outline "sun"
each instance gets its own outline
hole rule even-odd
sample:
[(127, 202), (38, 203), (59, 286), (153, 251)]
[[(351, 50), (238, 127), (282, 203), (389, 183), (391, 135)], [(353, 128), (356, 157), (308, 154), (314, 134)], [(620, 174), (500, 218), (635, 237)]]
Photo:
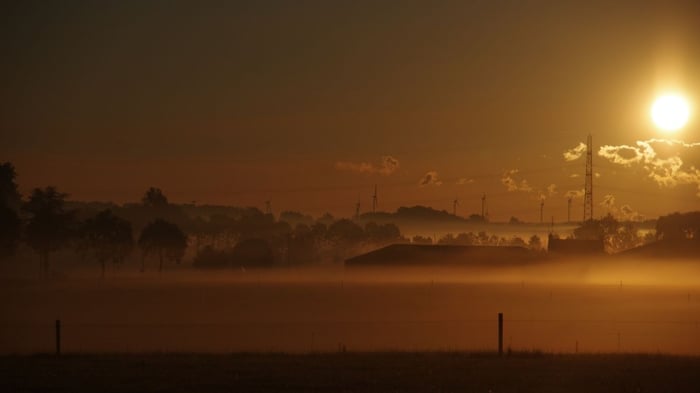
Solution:
[(653, 104), (651, 110), (651, 116), (655, 124), (661, 129), (665, 131), (672, 132), (676, 131), (683, 127), (688, 121), (690, 114), (690, 107), (687, 101), (682, 96), (675, 94), (667, 94), (658, 97)]

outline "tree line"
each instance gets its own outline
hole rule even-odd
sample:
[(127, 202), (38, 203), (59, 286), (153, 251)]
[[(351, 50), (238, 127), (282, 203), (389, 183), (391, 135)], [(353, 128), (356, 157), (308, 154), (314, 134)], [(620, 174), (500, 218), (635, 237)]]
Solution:
[[(182, 205), (171, 204), (162, 190), (152, 187), (146, 190), (140, 202), (120, 206), (112, 204), (71, 202), (66, 194), (53, 187), (37, 188), (25, 199), (19, 194), (14, 166), (7, 162), (0, 165), (0, 259), (15, 255), (20, 245), (25, 245), (38, 255), (40, 271), (45, 275), (49, 274), (51, 257), (57, 250), (68, 249), (84, 260), (91, 260), (99, 263), (103, 276), (109, 265), (119, 265), (132, 256), (140, 256), (140, 267), (144, 272), (148, 261), (155, 261), (160, 272), (166, 263), (181, 263), (189, 252), (196, 268), (293, 266), (338, 261), (387, 244), (400, 243), (462, 245), (518, 246), (539, 249), (544, 245), (536, 234), (526, 240), (516, 236), (508, 239), (484, 232), (448, 234), (438, 239), (420, 236), (407, 239), (395, 224), (336, 219), (328, 213), (316, 219), (300, 212), (286, 211), (280, 213), (278, 218), (254, 208)], [(583, 223), (574, 230), (573, 237), (581, 239), (603, 239), (607, 249), (614, 252), (659, 240), (700, 240), (700, 212), (670, 214), (659, 218), (656, 223), (656, 231), (640, 234), (630, 222), (620, 222), (610, 215)], [(428, 207), (400, 208), (396, 216), (416, 215), (422, 217), (434, 215)]]
[(283, 212), (278, 219), (255, 208), (227, 210), (233, 215), (221, 214), (187, 216), (181, 206), (171, 204), (160, 189), (153, 187), (147, 189), (139, 203), (104, 208), (98, 204), (83, 204), (76, 208), (76, 203), (67, 201), (68, 195), (51, 186), (34, 189), (24, 201), (18, 191), (15, 168), (11, 163), (4, 163), (0, 168), (0, 256), (9, 257), (15, 254), (21, 245), (25, 245), (38, 255), (40, 272), (47, 276), (51, 268), (51, 256), (57, 251), (63, 249), (73, 250), (80, 259), (99, 262), (103, 277), (109, 264), (120, 265), (138, 249), (141, 260), (141, 271), (145, 270), (147, 261), (156, 260), (159, 272), (167, 262), (181, 263), (189, 249), (193, 254), (193, 266), (205, 268), (234, 266), (241, 267), (267, 267), (305, 264), (342, 260), (367, 248), (405, 241), (396, 225), (369, 222), (363, 226), (351, 220), (333, 218), (329, 213), (316, 220), (297, 212)]
[(162, 270), (164, 260), (182, 261), (187, 245), (187, 237), (179, 227), (162, 219), (155, 219), (143, 228), (136, 242), (134, 241), (132, 225), (129, 221), (117, 216), (109, 209), (101, 211), (93, 217), (83, 220), (77, 219), (77, 211), (66, 207), (67, 194), (60, 192), (53, 186), (34, 189), (25, 202), (21, 200), (15, 181), (16, 174), (13, 165), (6, 163), (0, 167), (2, 186), (2, 197), (0, 234), (2, 238), (2, 256), (7, 257), (14, 255), (21, 242), (25, 244), (39, 256), (39, 269), (45, 276), (49, 275), (51, 254), (61, 249), (71, 247), (83, 258), (91, 258), (100, 264), (103, 277), (108, 263), (121, 263), (130, 255), (135, 244), (141, 251), (143, 264), (147, 258), (155, 256), (159, 261), (159, 270)]

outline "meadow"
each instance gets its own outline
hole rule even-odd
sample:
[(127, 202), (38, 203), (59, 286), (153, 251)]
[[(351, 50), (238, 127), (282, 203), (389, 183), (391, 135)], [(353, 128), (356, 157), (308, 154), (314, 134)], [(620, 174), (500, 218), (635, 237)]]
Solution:
[(125, 271), (100, 280), (94, 272), (74, 272), (67, 276), (48, 280), (24, 278), (4, 278), (0, 290), (3, 311), (0, 317), (0, 354), (29, 354), (54, 352), (54, 320), (61, 319), (63, 353), (105, 353), (193, 352), (202, 353), (261, 352), (306, 353), (310, 352), (425, 351), (494, 351), (497, 346), (497, 314), (504, 313), (504, 347), (517, 351), (543, 351), (551, 353), (658, 353), (678, 355), (700, 355), (700, 287), (697, 283), (699, 270), (694, 261), (659, 262), (573, 261), (494, 269), (349, 269), (337, 268), (260, 271), (215, 271), (197, 272), (187, 269), (142, 274)]

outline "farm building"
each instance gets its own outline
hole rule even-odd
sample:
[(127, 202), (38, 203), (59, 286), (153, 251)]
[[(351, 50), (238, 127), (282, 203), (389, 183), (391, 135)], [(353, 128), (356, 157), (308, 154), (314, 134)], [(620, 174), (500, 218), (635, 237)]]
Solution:
[(562, 239), (556, 238), (550, 235), (548, 239), (548, 251), (550, 255), (573, 256), (584, 256), (601, 255), (605, 254), (604, 244), (602, 239)]
[(429, 266), (446, 265), (467, 266), (489, 264), (498, 264), (502, 265), (515, 264), (537, 260), (542, 258), (541, 254), (522, 247), (506, 246), (473, 246), (439, 245), (395, 244), (345, 260), (345, 266), (349, 267), (358, 266)]

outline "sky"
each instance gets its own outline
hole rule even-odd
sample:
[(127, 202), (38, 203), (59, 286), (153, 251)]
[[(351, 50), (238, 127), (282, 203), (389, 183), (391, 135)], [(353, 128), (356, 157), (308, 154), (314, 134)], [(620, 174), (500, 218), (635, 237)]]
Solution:
[[(582, 219), (585, 160), (578, 147), (592, 134), (594, 155), (594, 216), (610, 213), (622, 218), (650, 218), (676, 211), (698, 210), (700, 196), (700, 3), (694, 1), (241, 1), (5, 2), (0, 13), (0, 76), (0, 160), (15, 163), (22, 193), (53, 184), (76, 200), (136, 202), (150, 186), (160, 187), (172, 202), (264, 207), (268, 199), (274, 211), (293, 210), (350, 217), (359, 199), (362, 212), (370, 209), (374, 184), (378, 185), (378, 210), (392, 211), (401, 206), (424, 205), (451, 211), (457, 198), (459, 216), (480, 212), (482, 194), (486, 194), (490, 219), (539, 221), (540, 201), (545, 200), (544, 215), (557, 221), (567, 220), (567, 198), (572, 197), (572, 219)], [(674, 135), (659, 131), (650, 120), (649, 109), (657, 95), (670, 91), (682, 93), (695, 111), (688, 124)]]

